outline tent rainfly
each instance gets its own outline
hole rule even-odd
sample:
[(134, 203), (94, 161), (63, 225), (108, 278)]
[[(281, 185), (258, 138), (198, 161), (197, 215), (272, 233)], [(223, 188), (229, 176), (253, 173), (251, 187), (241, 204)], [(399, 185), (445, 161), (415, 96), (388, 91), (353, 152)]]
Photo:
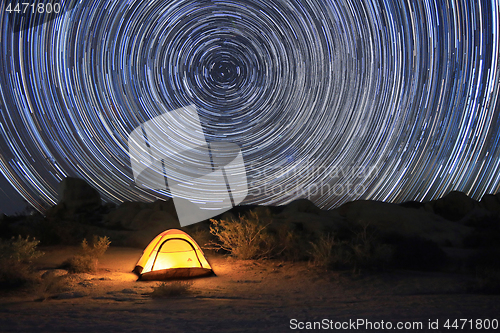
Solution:
[(154, 238), (146, 248), (136, 265), (134, 272), (139, 276), (139, 280), (161, 280), (196, 277), (210, 275), (214, 273), (211, 267), (198, 244), (186, 233), (180, 230), (174, 229), (170, 229), (160, 234)]

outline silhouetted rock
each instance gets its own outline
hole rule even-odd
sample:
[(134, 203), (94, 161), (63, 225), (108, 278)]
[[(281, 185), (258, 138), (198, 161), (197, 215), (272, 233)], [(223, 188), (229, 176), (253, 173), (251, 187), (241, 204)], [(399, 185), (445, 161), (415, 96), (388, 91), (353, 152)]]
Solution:
[[(479, 203), (460, 192), (451, 192), (443, 198), (425, 203), (412, 201), (398, 204), (361, 200), (347, 203), (336, 209), (330, 210), (322, 210), (309, 200), (305, 199), (296, 200), (286, 205), (271, 207), (256, 205), (237, 206), (215, 218), (232, 219), (238, 222), (238, 217), (246, 214), (251, 210), (257, 210), (262, 216), (269, 215), (272, 222), (270, 226), (276, 230), (287, 230), (303, 232), (314, 238), (332, 232), (348, 232), (353, 225), (371, 225), (388, 237), (402, 237), (402, 239), (422, 239), (423, 248), (427, 239), (440, 245), (463, 246), (465, 237), (468, 237), (469, 246), (477, 246), (485, 241), (492, 242), (486, 235), (497, 235), (500, 206), (500, 195), (485, 195)], [(167, 229), (180, 227), (173, 200), (158, 200), (151, 203), (125, 202), (117, 206), (113, 204), (102, 204), (99, 193), (83, 180), (69, 177), (61, 182), (59, 191), (60, 199), (57, 205), (48, 209), (45, 218), (31, 219), (23, 218), (21, 222), (4, 216), (0, 217), (0, 231), (10, 234), (17, 233), (36, 235), (49, 243), (76, 243), (95, 234), (101, 236), (106, 235), (110, 237), (114, 245), (137, 246), (142, 247), (146, 245), (158, 234)], [(195, 224), (208, 230), (209, 222)]]
[(433, 241), (441, 245), (445, 245), (462, 246), (464, 238), (472, 232), (472, 228), (467, 227), (447, 220), (439, 216), (425, 210), (419, 209), (407, 208), (394, 204), (375, 201), (365, 201), (361, 200), (343, 204), (338, 210), (339, 214), (345, 218), (348, 223), (367, 224), (376, 227), (382, 234), (389, 235), (398, 235), (406, 237), (417, 237)]
[(315, 205), (314, 203), (307, 199), (299, 199), (294, 201), (293, 201), (286, 205), (284, 205), (285, 209), (284, 207), (283, 213), (288, 214), (292, 214), (296, 212), (301, 213), (306, 213), (310, 214), (319, 215), (321, 214), (322, 210)]
[(59, 184), (59, 203), (64, 204), (66, 208), (70, 210), (89, 209), (95, 209), (101, 205), (101, 198), (99, 192), (88, 184), (83, 180), (78, 178), (67, 177)]
[(274, 225), (284, 224), (288, 224), (290, 225), (289, 229), (301, 231), (318, 236), (337, 231), (338, 230), (347, 227), (347, 223), (343, 217), (335, 210), (322, 210), (316, 206), (310, 201), (306, 199), (300, 199), (279, 207), (283, 207), (282, 212), (274, 215)]
[(425, 205), (431, 208), (434, 213), (448, 220), (453, 221), (458, 221), (464, 218), (476, 208), (478, 207), (478, 203), (473, 199), (469, 197), (465, 194), (457, 191), (454, 191), (441, 198), (430, 202)]
[(491, 212), (495, 212), (500, 213), (500, 193), (499, 193), (495, 195), (489, 194), (484, 195), (480, 202), (480, 206), (485, 209)]
[(131, 230), (139, 230), (164, 228), (162, 229), (165, 230), (171, 228), (179, 228), (180, 226), (179, 222), (175, 213), (175, 209), (173, 206), (172, 200), (164, 201), (159, 200), (152, 203), (124, 202), (116, 209), (105, 216), (103, 222), (104, 226), (112, 228)]
[(424, 203), (416, 201), (409, 201), (401, 203), (398, 205), (405, 208), (410, 208), (419, 209), (424, 207), (425, 205)]

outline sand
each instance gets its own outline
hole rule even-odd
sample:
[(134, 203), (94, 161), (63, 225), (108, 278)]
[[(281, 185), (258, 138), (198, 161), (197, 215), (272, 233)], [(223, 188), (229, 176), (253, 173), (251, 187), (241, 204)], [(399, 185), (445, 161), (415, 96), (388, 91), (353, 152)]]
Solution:
[[(143, 251), (139, 249), (111, 247), (100, 262), (98, 271), (93, 274), (74, 274), (66, 280), (65, 290), (51, 291), (5, 292), (0, 295), (0, 332), (239, 332), (279, 332), (306, 331), (307, 326), (317, 322), (334, 331), (379, 332), (390, 322), (396, 331), (397, 322), (422, 324), (423, 329), (410, 331), (427, 332), (480, 331), (476, 329), (455, 330), (442, 327), (448, 319), (500, 319), (500, 296), (474, 294), (467, 291), (473, 277), (461, 274), (394, 271), (364, 273), (354, 276), (348, 271), (335, 272), (320, 270), (306, 263), (292, 263), (276, 261), (242, 261), (215, 254), (206, 255), (217, 276), (194, 279), (189, 294), (161, 299), (152, 298), (150, 294), (158, 282), (141, 282), (131, 271)], [(77, 251), (78, 247), (50, 247), (41, 249), (47, 254), (35, 262), (41, 272), (53, 270)], [(335, 329), (335, 324), (344, 326), (357, 320), (367, 320), (356, 329)], [(438, 329), (428, 329), (429, 320), (434, 324), (438, 319)], [(373, 326), (367, 326), (368, 320)]]

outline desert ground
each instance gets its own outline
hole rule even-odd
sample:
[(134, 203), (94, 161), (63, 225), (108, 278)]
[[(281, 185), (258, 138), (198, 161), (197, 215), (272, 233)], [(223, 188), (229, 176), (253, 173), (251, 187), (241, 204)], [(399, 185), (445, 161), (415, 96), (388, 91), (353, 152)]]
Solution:
[[(474, 277), (462, 274), (394, 270), (354, 274), (350, 271), (329, 271), (321, 270), (305, 262), (296, 263), (266, 260), (237, 260), (220, 254), (206, 253), (216, 276), (193, 279), (188, 294), (163, 298), (152, 298), (151, 293), (159, 282), (141, 281), (131, 272), (143, 250), (111, 246), (100, 261), (98, 271), (92, 274), (73, 274), (66, 278), (64, 286), (52, 291), (47, 287), (32, 291), (4, 291), (0, 297), (0, 332), (246, 332), (278, 332), (307, 331), (307, 322), (328, 322), (330, 331), (383, 332), (381, 323), (422, 323), (422, 329), (406, 330), (423, 332), (480, 331), (467, 325), (463, 329), (443, 328), (447, 319), (500, 319), (500, 296), (468, 293), (468, 286)], [(41, 274), (52, 271), (56, 275), (67, 273), (57, 269), (61, 263), (78, 251), (77, 247), (51, 246), (40, 249), (46, 253), (34, 263)], [(347, 327), (336, 329), (335, 322), (339, 325), (359, 320), (369, 321), (373, 326)], [(428, 324), (439, 320), (437, 329), (429, 329)]]

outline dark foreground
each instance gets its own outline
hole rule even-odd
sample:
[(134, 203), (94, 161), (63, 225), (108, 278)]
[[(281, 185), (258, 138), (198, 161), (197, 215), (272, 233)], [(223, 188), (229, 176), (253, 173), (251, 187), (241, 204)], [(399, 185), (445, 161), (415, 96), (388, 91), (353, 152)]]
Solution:
[[(320, 271), (305, 263), (292, 264), (273, 261), (240, 261), (218, 256), (207, 256), (217, 276), (194, 280), (189, 294), (168, 298), (154, 299), (149, 295), (158, 282), (137, 282), (131, 271), (142, 250), (123, 248), (110, 248), (101, 262), (99, 271), (94, 274), (75, 274), (66, 280), (66, 286), (57, 292), (44, 289), (27, 292), (6, 292), (0, 298), (0, 332), (239, 332), (275, 332), (312, 331), (373, 332), (398, 331), (398, 325), (403, 325), (401, 331), (430, 332), (496, 331), (478, 328), (495, 322), (477, 320), (500, 320), (500, 296), (475, 294), (468, 291), (473, 276), (450, 273), (431, 273), (400, 271), (380, 272), (354, 276), (349, 272), (332, 272)], [(41, 270), (53, 269), (74, 253), (75, 248), (45, 248), (46, 255), (37, 263)], [(449, 328), (444, 327), (448, 320)]]

